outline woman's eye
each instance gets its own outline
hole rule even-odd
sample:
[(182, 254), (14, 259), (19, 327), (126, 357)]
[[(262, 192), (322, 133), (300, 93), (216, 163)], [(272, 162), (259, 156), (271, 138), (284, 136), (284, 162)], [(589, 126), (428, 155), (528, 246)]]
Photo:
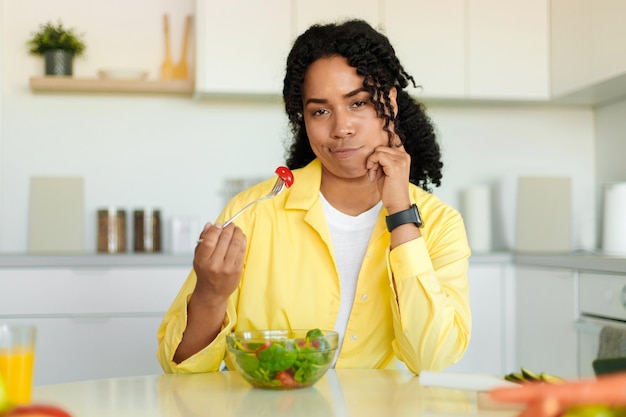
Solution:
[(318, 109), (312, 112), (313, 116), (320, 116), (325, 114), (328, 112), (324, 109)]
[(366, 105), (368, 103), (365, 101), (358, 101), (353, 104), (353, 107), (361, 107)]

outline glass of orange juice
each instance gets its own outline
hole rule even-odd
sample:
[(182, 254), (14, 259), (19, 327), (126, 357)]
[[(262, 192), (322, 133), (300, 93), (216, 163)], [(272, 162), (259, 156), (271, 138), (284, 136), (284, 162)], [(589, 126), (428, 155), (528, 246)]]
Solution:
[(6, 384), (9, 403), (14, 405), (30, 404), (33, 384), (36, 326), (24, 325), (12, 326), (0, 323), (0, 373)]

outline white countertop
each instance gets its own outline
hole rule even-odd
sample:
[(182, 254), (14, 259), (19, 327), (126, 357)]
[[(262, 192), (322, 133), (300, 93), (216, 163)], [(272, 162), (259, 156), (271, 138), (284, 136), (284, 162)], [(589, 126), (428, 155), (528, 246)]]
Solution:
[(626, 273), (626, 258), (611, 257), (599, 254), (586, 252), (577, 252), (569, 254), (514, 254), (513, 259), (513, 263), (517, 265), (522, 265), (546, 267), (562, 268), (589, 271), (620, 273)]
[(86, 253), (84, 254), (40, 254), (0, 254), (0, 268), (41, 267), (82, 267), (89, 266), (96, 267), (100, 266), (104, 267), (125, 266), (189, 266), (191, 269), (193, 258), (193, 253), (187, 254), (155, 253), (132, 253), (112, 254)]
[[(101, 266), (105, 267), (122, 266), (187, 266), (192, 267), (193, 253), (185, 254), (159, 253), (128, 253), (119, 254), (98, 254), (98, 253), (46, 255), (28, 254), (0, 254), (0, 268), (41, 267), (68, 267)], [(475, 254), (471, 256), (470, 263), (484, 264), (493, 263), (510, 263), (513, 256), (507, 252), (496, 252), (498, 253)]]
[(405, 370), (331, 370), (319, 382), (312, 387), (297, 390), (277, 391), (254, 389), (235, 372), (217, 372), (198, 374), (159, 375), (86, 381), (35, 387), (32, 401), (58, 405), (70, 412), (73, 417), (194, 417), (217, 416), (224, 417), (247, 416), (297, 417), (310, 416), (336, 417), (353, 416), (474, 416), (511, 417), (519, 414), (519, 406), (496, 406), (486, 399), (488, 393), (421, 385), (418, 377)]
[[(24, 254), (0, 254), (0, 268), (47, 267), (148, 267), (154, 266), (169, 267), (192, 266), (193, 254), (151, 253), (139, 254), (130, 252), (121, 254), (100, 254), (96, 253), (48, 255)], [(585, 252), (563, 253), (563, 254), (496, 252), (492, 253), (474, 253), (470, 258), (470, 265), (503, 264), (525, 265), (605, 272), (626, 273), (626, 258), (611, 257), (595, 253)]]

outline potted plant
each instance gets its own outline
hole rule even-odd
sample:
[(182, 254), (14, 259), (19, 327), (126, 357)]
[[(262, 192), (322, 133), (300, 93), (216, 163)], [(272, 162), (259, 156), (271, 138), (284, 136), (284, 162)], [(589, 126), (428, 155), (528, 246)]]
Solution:
[(45, 75), (72, 75), (73, 71), (73, 58), (82, 55), (86, 47), (85, 43), (82, 39), (82, 34), (78, 34), (75, 29), (71, 29), (64, 27), (60, 19), (56, 25), (50, 22), (40, 25), (40, 30), (32, 33), (32, 38), (27, 41), (30, 48), (30, 53), (44, 56), (45, 60)]

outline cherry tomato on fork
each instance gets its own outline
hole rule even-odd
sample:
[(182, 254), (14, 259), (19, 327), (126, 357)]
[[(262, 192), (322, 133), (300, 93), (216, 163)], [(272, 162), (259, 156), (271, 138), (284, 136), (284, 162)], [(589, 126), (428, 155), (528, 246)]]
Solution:
[(289, 188), (294, 182), (294, 178), (293, 174), (290, 169), (284, 166), (279, 166), (275, 171), (276, 174), (284, 181), (286, 186)]

